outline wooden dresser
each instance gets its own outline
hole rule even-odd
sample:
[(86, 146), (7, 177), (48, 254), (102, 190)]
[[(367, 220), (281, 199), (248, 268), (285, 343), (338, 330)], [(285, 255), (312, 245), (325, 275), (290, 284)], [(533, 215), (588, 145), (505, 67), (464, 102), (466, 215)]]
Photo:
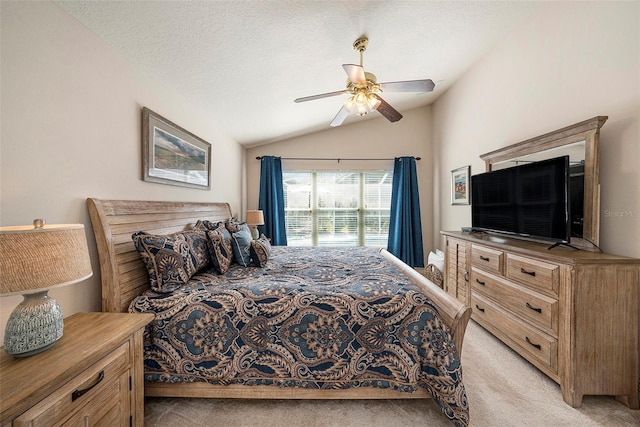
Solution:
[(50, 349), (31, 357), (15, 358), (0, 349), (0, 425), (25, 426), (77, 425), (94, 426), (142, 426), (144, 421), (144, 398), (142, 364), (142, 337), (144, 328), (152, 319), (154, 315), (117, 313), (78, 313), (64, 320), (64, 336)]
[(613, 395), (631, 408), (638, 409), (639, 365), (639, 310), (640, 260), (624, 257), (560, 247), (549, 250), (548, 245), (475, 233), (442, 232), (445, 250), (445, 290), (473, 308), (472, 319), (489, 331), (555, 381), (560, 384), (564, 401), (573, 407), (580, 407), (584, 395)]

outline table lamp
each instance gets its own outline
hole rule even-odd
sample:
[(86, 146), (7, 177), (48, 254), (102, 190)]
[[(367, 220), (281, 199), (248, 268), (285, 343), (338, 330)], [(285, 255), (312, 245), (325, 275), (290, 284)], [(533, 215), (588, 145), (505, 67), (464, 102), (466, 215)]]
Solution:
[(264, 225), (264, 218), (262, 210), (247, 210), (246, 217), (246, 222), (250, 229), (251, 229), (252, 237), (254, 240), (259, 238), (259, 234), (257, 228), (258, 225)]
[(63, 317), (60, 307), (56, 301), (47, 295), (49, 289), (64, 286), (82, 281), (92, 276), (92, 271), (84, 228), (84, 224), (68, 224), (46, 225), (43, 220), (35, 220), (33, 226), (0, 227), (0, 295), (4, 296), (22, 294), (24, 299), (11, 314), (6, 325), (4, 344), (5, 351), (17, 357), (24, 357), (39, 353), (51, 347), (63, 334)]

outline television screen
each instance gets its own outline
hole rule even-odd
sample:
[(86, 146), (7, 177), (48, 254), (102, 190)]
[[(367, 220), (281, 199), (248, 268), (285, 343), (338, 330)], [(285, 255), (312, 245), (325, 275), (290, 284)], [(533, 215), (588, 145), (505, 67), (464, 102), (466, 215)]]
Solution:
[(525, 164), (505, 169), (478, 174), (471, 177), (471, 191), (472, 225), (474, 229), (517, 235), (524, 237), (569, 243), (571, 234), (569, 192), (569, 156)]

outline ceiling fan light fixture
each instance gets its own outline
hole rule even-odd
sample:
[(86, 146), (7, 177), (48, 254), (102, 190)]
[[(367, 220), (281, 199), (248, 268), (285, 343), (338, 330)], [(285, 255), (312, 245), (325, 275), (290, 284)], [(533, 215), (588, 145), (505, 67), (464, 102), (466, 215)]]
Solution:
[(356, 104), (355, 99), (355, 94), (354, 96), (350, 96), (344, 103), (343, 105), (349, 112), (350, 113), (354, 112), (354, 109)]
[(368, 95), (365, 93), (361, 91), (355, 95), (355, 100), (356, 104), (363, 105), (367, 103), (368, 101)]
[(432, 91), (436, 85), (429, 79), (378, 83), (375, 74), (363, 70), (363, 52), (367, 49), (368, 41), (367, 37), (361, 37), (354, 42), (353, 47), (360, 55), (360, 65), (350, 64), (341, 64), (347, 75), (346, 90), (338, 91), (300, 98), (293, 100), (297, 103), (344, 94), (350, 95), (331, 123), (332, 127), (340, 126), (349, 114), (353, 113), (362, 117), (372, 111), (378, 112), (392, 123), (401, 119), (402, 115), (377, 94), (384, 92), (411, 92), (424, 93)]
[(354, 113), (360, 116), (364, 116), (370, 112), (376, 110), (380, 104), (380, 100), (372, 94), (364, 91), (359, 91), (350, 97), (345, 101), (343, 105), (350, 113)]
[(371, 111), (372, 109), (372, 111), (377, 109), (381, 103), (380, 99), (372, 94), (369, 94), (368, 97), (368, 104)]
[(370, 109), (367, 103), (362, 104), (358, 103), (360, 104), (356, 104), (356, 114), (359, 116), (363, 116), (367, 114), (370, 110)]

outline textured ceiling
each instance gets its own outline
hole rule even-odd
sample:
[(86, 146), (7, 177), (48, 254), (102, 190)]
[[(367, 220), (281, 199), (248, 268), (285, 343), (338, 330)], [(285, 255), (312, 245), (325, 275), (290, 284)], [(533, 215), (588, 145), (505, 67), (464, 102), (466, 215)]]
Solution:
[[(431, 103), (540, 4), (536, 2), (496, 1), (239, 1), (59, 1), (55, 3), (112, 46), (132, 66), (154, 77), (185, 97), (190, 104), (208, 114), (224, 128), (233, 139), (244, 145), (257, 145), (328, 128), (347, 95), (294, 104), (295, 98), (345, 89), (346, 75), (340, 64), (359, 63), (359, 54), (352, 49), (353, 41), (363, 35), (369, 37), (369, 46), (363, 57), (365, 70), (376, 74), (379, 82), (430, 78), (437, 84), (434, 92), (427, 94), (382, 94), (383, 98), (401, 112)], [(352, 115), (343, 126), (364, 119)], [(367, 116), (381, 117), (376, 111)]]

